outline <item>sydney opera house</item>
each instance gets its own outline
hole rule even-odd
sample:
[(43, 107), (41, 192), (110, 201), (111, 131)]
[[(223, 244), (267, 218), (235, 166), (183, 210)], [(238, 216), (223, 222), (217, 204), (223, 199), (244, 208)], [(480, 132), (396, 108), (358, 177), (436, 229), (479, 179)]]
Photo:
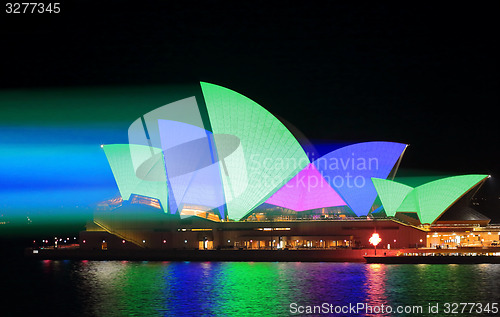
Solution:
[(375, 141), (348, 145), (321, 156), (314, 156), (306, 152), (299, 138), (281, 121), (257, 103), (242, 95), (224, 87), (201, 82), (201, 94), (168, 104), (143, 115), (132, 123), (128, 130), (129, 144), (101, 145), (110, 166), (120, 195), (97, 205), (93, 220), (80, 235), (80, 246), (84, 249), (158, 249), (162, 250), (197, 249), (359, 249), (369, 246), (368, 239), (375, 231), (383, 238), (379, 248), (390, 249), (425, 247), (489, 246), (498, 244), (499, 228), (489, 225), (490, 220), (470, 207), (471, 198), (489, 176), (474, 174), (442, 178), (418, 184), (411, 184), (394, 181), (408, 145), (399, 143)]

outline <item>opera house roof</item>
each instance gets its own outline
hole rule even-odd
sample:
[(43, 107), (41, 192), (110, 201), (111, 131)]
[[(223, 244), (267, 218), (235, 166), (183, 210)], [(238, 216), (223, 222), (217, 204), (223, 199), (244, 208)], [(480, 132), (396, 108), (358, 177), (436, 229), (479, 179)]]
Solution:
[(460, 197), (485, 179), (488, 175), (466, 175), (447, 178), (419, 186), (414, 188), (392, 181), (406, 148), (406, 144), (391, 142), (366, 142), (347, 145), (311, 161), (299, 142), (283, 123), (263, 107), (245, 96), (224, 87), (201, 82), (202, 100), (193, 96), (160, 107), (143, 115), (131, 124), (128, 131), (129, 144), (102, 145), (123, 200), (127, 200), (134, 194), (158, 199), (164, 212), (178, 215), (187, 206), (213, 211), (223, 219), (243, 219), (257, 207), (265, 203), (299, 212), (319, 208), (338, 206), (347, 206), (358, 216), (366, 215), (373, 211), (374, 202), (379, 198), (388, 217), (400, 211), (417, 213), (422, 223), (432, 223)]

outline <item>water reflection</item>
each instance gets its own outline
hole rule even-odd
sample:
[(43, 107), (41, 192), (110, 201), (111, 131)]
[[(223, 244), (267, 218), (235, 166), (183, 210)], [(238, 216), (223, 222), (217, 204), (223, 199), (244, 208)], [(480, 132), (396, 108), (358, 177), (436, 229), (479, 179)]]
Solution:
[[(291, 302), (304, 308), (317, 306), (332, 307), (363, 303), (371, 307), (407, 305), (422, 305), (426, 310), (429, 304), (439, 302), (496, 302), (500, 293), (500, 266), (491, 264), (473, 265), (393, 265), (350, 263), (202, 262), (169, 262), (83, 261), (78, 262), (44, 261), (39, 263), (39, 270), (32, 273), (43, 281), (34, 286), (38, 291), (46, 289), (58, 300), (50, 310), (56, 313), (63, 307), (72, 315), (83, 316), (241, 316), (256, 315), (289, 316)], [(364, 316), (391, 316), (375, 311)], [(360, 316), (355, 314), (344, 313), (343, 316)]]
[(385, 294), (386, 288), (386, 274), (387, 266), (380, 264), (368, 264), (365, 266), (366, 270), (366, 280), (364, 285), (366, 292), (366, 299), (365, 303), (367, 306), (364, 310), (368, 316), (390, 316), (392, 311), (384, 310), (384, 307), (388, 307), (389, 303)]

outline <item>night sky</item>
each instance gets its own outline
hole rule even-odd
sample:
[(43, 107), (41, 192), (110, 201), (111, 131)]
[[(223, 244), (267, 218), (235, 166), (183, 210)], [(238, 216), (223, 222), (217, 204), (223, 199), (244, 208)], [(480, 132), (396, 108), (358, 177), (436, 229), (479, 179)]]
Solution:
[[(498, 3), (441, 4), (416, 2), (403, 4), (327, 2), (283, 2), (272, 4), (250, 2), (246, 4), (222, 3), (216, 1), (171, 3), (167, 1), (103, 1), (83, 1), (62, 2), (60, 14), (1, 14), (2, 58), (0, 62), (1, 144), (5, 153), (3, 163), (12, 164), (12, 158), (22, 155), (13, 146), (29, 145), (26, 153), (31, 153), (35, 143), (47, 151), (61, 145), (78, 147), (124, 142), (128, 125), (142, 114), (164, 104), (161, 91), (205, 81), (228, 87), (254, 100), (276, 115), (290, 122), (314, 143), (335, 143), (384, 140), (410, 144), (401, 163), (401, 170), (418, 170), (423, 174), (440, 173), (450, 175), (480, 173), (492, 175), (478, 194), (488, 199), (486, 214), (498, 220), (500, 190), (498, 106), (498, 55)], [(2, 191), (26, 190), (26, 183), (34, 173), (42, 181), (28, 189), (34, 191), (50, 188), (61, 189), (115, 185), (105, 160), (101, 157), (95, 161), (79, 158), (79, 168), (67, 163), (58, 166), (76, 175), (85, 175), (82, 180), (59, 176), (66, 184), (47, 181), (64, 172), (37, 173), (30, 158), (16, 163), (12, 171), (3, 168)], [(114, 193), (107, 189), (90, 197), (108, 199)], [(3, 202), (0, 208), (8, 209), (13, 206)], [(134, 104), (134, 94), (142, 97)]]

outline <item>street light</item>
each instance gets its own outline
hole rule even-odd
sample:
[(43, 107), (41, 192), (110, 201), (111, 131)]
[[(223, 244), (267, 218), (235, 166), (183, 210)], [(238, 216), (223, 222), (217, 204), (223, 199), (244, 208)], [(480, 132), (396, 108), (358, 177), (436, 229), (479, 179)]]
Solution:
[(373, 233), (369, 240), (369, 243), (373, 245), (374, 245), (375, 251), (375, 257), (376, 255), (376, 247), (382, 240), (379, 235), (378, 233)]

